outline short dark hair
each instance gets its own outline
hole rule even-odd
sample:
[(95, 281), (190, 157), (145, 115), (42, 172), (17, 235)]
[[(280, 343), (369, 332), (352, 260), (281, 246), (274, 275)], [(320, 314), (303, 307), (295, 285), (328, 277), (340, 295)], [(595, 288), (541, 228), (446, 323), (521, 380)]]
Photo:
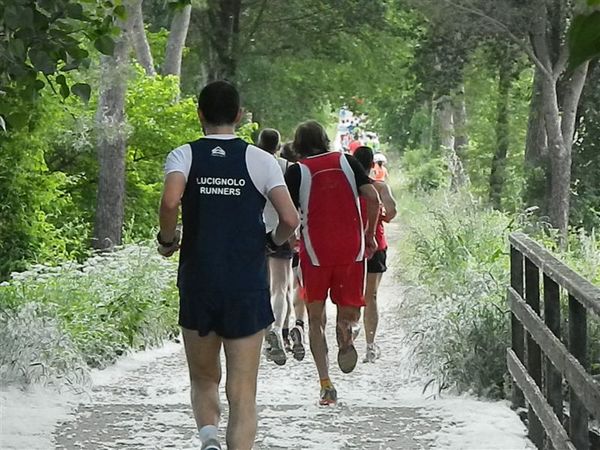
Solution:
[(211, 125), (219, 126), (220, 125), (229, 125), (234, 124), (238, 115), (240, 108), (240, 96), (235, 86), (227, 81), (220, 80), (209, 83), (205, 86), (200, 93), (198, 99), (198, 108), (202, 113), (206, 122)]
[(272, 154), (275, 154), (279, 148), (280, 142), (280, 134), (277, 130), (269, 128), (264, 128), (260, 133), (258, 139), (257, 146), (262, 149)]
[(370, 147), (366, 146), (361, 146), (356, 149), (354, 153), (354, 157), (359, 161), (367, 173), (370, 171), (373, 165), (374, 157), (373, 151)]
[(297, 153), (294, 151), (292, 142), (288, 142), (283, 145), (281, 152), (281, 157), (286, 160), (293, 163), (297, 162), (299, 158)]
[(296, 130), (293, 145), (294, 150), (298, 153), (299, 156), (304, 157), (324, 152), (329, 151), (329, 145), (330, 141), (324, 128), (321, 124), (316, 121), (313, 120), (307, 121), (299, 125)]

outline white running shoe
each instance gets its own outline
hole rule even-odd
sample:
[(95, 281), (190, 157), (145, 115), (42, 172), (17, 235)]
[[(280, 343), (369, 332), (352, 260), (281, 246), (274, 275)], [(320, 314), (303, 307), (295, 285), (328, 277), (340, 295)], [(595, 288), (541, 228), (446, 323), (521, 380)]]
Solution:
[(283, 339), (280, 332), (279, 334), (273, 330), (269, 330), (266, 336), (267, 345), (271, 348), (268, 351), (268, 359), (273, 361), (279, 366), (285, 365), (287, 358), (286, 353), (284, 348)]

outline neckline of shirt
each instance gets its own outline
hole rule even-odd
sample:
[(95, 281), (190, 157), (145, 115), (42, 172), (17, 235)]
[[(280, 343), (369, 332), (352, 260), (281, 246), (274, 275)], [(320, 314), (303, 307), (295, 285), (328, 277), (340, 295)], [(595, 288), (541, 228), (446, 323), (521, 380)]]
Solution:
[(225, 140), (230, 139), (234, 139), (238, 137), (233, 134), (208, 134), (210, 135), (205, 135), (204, 138), (213, 139)]

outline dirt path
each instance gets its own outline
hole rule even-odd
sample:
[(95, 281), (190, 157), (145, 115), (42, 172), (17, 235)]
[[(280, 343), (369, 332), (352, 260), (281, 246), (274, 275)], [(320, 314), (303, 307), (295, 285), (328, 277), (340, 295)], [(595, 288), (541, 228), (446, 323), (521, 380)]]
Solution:
[[(389, 273), (382, 284), (380, 300), (382, 315), (379, 341), (383, 351), (382, 358), (375, 364), (359, 364), (354, 373), (345, 376), (335, 366), (331, 374), (341, 399), (337, 407), (323, 408), (317, 405), (318, 381), (310, 354), (301, 364), (292, 359), (282, 368), (263, 360), (258, 390), (259, 428), (256, 449), (363, 449), (427, 449), (431, 448), (514, 449), (529, 448), (520, 422), (504, 403), (479, 402), (468, 398), (447, 397), (440, 399), (427, 398), (421, 394), (422, 381), (410, 379), (403, 367), (402, 331), (395, 326), (401, 292)], [(72, 420), (58, 427), (55, 435), (56, 449), (200, 449), (194, 437), (194, 425), (189, 403), (187, 373), (182, 348), (172, 345), (170, 350), (132, 370), (125, 371), (109, 383), (95, 386), (90, 403), (80, 405)], [(226, 402), (222, 392), (224, 418), (221, 429), (225, 428), (227, 415)], [(334, 351), (333, 327), (329, 326), (330, 346)], [(364, 351), (363, 336), (358, 339), (360, 358)], [(391, 228), (392, 241), (398, 230)]]

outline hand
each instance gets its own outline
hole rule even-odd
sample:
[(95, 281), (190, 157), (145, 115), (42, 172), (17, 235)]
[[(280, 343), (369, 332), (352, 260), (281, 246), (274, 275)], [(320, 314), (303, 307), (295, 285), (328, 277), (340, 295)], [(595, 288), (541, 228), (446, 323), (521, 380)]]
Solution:
[(365, 251), (366, 255), (366, 259), (370, 259), (374, 254), (377, 250), (378, 246), (377, 242), (374, 236), (370, 236), (372, 237), (366, 237), (366, 247)]
[(179, 229), (176, 229), (174, 239), (170, 245), (165, 245), (160, 242), (160, 232), (157, 237), (159, 241), (159, 244), (157, 250), (159, 254), (165, 257), (171, 257), (176, 251), (180, 249), (180, 243), (181, 233)]

